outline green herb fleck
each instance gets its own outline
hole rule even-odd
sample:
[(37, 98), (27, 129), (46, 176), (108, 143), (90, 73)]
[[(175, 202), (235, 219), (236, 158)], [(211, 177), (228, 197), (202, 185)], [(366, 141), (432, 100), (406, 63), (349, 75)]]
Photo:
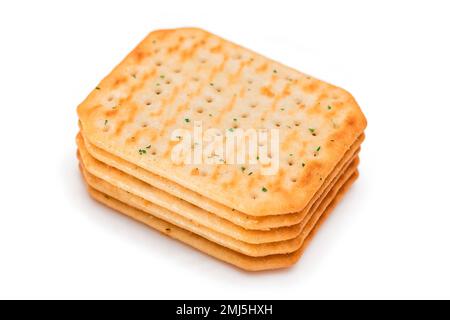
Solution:
[(241, 167), (241, 171), (243, 172), (247, 169), (245, 167)]
[(321, 149), (321, 146), (319, 146), (316, 150), (318, 153)]
[(327, 108), (329, 109), (327, 110), (329, 110), (333, 109), (332, 108), (329, 104)]
[(108, 120), (105, 120), (104, 123), (105, 127), (108, 123)]
[(101, 90), (101, 88), (97, 86), (95, 89), (97, 90)]
[(256, 159), (259, 160), (260, 160), (260, 157), (258, 155)]
[(185, 118), (184, 120), (187, 124), (188, 122), (189, 124), (190, 120), (189, 118)]
[(147, 152), (147, 150), (143, 149), (139, 149), (139, 154), (142, 155), (146, 154)]
[(304, 163), (302, 163), (302, 167), (305, 167), (307, 165)]
[(278, 72), (275, 68), (273, 71), (274, 74), (278, 73)]
[(229, 128), (228, 131), (233, 132), (234, 132), (234, 129), (233, 128)]
[(209, 113), (209, 117), (212, 117), (214, 115), (210, 114)]
[(214, 86), (214, 83), (210, 83), (210, 86)]
[(232, 120), (236, 122), (238, 120), (235, 118)]
[(265, 187), (263, 187), (262, 190), (262, 192), (266, 192), (269, 190)]
[(160, 75), (160, 78), (163, 79), (166, 77), (164, 75)]
[(250, 176), (254, 173), (252, 172), (251, 172), (247, 175)]
[(150, 145), (149, 144), (146, 148), (147, 149), (149, 149), (153, 146)]

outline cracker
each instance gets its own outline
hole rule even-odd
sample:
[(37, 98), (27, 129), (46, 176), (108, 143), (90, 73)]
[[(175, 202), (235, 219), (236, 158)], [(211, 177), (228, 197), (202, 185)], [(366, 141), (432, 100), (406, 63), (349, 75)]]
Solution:
[(330, 176), (325, 179), (322, 186), (305, 209), (301, 212), (292, 214), (256, 217), (247, 215), (234, 209), (226, 207), (193, 191), (187, 189), (169, 180), (155, 175), (150, 172), (117, 157), (113, 156), (89, 143), (86, 138), (82, 138), (82, 134), (77, 137), (77, 143), (81, 150), (86, 149), (90, 156), (106, 164), (145, 182), (152, 186), (168, 193), (177, 198), (171, 201), (177, 201), (184, 200), (200, 208), (212, 213), (237, 225), (250, 230), (265, 230), (295, 225), (301, 222), (314, 204), (322, 195), (327, 193), (331, 187), (335, 178), (341, 174), (345, 166), (359, 151), (360, 144), (364, 141), (364, 135), (360, 136), (357, 141), (346, 153), (334, 170)]
[(277, 269), (289, 267), (297, 262), (304, 252), (319, 228), (337, 205), (345, 193), (357, 178), (357, 173), (350, 178), (327, 208), (318, 222), (314, 225), (309, 225), (309, 233), (302, 247), (294, 253), (279, 255), (274, 255), (256, 258), (247, 256), (226, 248), (197, 235), (144, 212), (129, 206), (89, 187), (89, 192), (93, 198), (109, 207), (114, 209), (172, 238), (180, 241), (208, 255), (242, 269), (249, 271), (261, 271), (273, 269)]
[[(92, 144), (114, 155), (226, 206), (252, 216), (262, 216), (300, 212), (307, 206), (348, 149), (356, 141), (366, 126), (366, 120), (355, 100), (348, 92), (299, 72), (202, 30), (187, 28), (152, 32), (107, 76), (78, 108), (78, 113), (85, 135)], [(243, 129), (255, 128), (280, 129), (281, 160), (280, 173), (274, 176), (265, 176), (256, 171), (252, 176), (242, 173), (240, 165), (178, 165), (170, 159), (172, 145), (170, 139), (173, 131), (180, 128), (191, 129), (195, 121), (202, 121), (205, 127), (212, 127), (225, 131), (236, 126)], [(138, 152), (151, 145), (151, 152)]]
[[(114, 186), (103, 180), (91, 175), (84, 170), (83, 171), (87, 184), (101, 192), (126, 204), (148, 213), (182, 228), (202, 236), (209, 240), (231, 249), (249, 256), (258, 257), (276, 254), (284, 254), (294, 252), (300, 248), (307, 235), (304, 227), (302, 225), (302, 230), (296, 238), (290, 240), (267, 243), (257, 244), (244, 242), (223, 234), (212, 227), (206, 227), (193, 222), (192, 220), (174, 212), (161, 207)], [(329, 194), (312, 215), (313, 225), (335, 197), (339, 190), (354, 173), (358, 164), (356, 160), (338, 181)]]

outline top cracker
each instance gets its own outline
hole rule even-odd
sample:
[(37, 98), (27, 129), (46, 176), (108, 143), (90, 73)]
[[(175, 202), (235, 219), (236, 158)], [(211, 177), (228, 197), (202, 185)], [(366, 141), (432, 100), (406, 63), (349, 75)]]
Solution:
[[(96, 146), (211, 199), (249, 215), (259, 216), (284, 214), (301, 211), (305, 207), (344, 154), (366, 128), (366, 120), (355, 100), (348, 92), (285, 66), (205, 31), (192, 28), (161, 30), (151, 33), (99, 84), (78, 108), (78, 114), (85, 137)], [(174, 161), (172, 154), (175, 146), (185, 137), (173, 136), (180, 129), (193, 131), (194, 123), (206, 130), (212, 128), (228, 134), (240, 130), (277, 131), (279, 135), (278, 156), (268, 152), (264, 153), (268, 161), (275, 157), (279, 158), (279, 169), (273, 175), (265, 175), (261, 169), (269, 164), (227, 163), (226, 155), (213, 153), (207, 156), (219, 158), (216, 164), (195, 163), (187, 164)], [(193, 151), (200, 147), (191, 141)], [(258, 140), (258, 147), (263, 147), (265, 143)]]

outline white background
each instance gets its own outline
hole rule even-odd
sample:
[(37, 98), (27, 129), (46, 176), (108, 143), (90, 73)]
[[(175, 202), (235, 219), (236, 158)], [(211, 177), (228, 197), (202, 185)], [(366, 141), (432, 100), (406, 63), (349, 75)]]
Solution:
[[(450, 9), (448, 1), (192, 1), (2, 1), (0, 5), (0, 153), (0, 298), (250, 298), (450, 298), (450, 213), (449, 206), (450, 156)], [(76, 107), (108, 72), (149, 32), (155, 29), (181, 26), (198, 26), (346, 89), (356, 97), (369, 121), (358, 182), (319, 233), (298, 265), (288, 270), (255, 274), (241, 272), (161, 235), (95, 203), (88, 197), (78, 171), (74, 138), (77, 131)]]

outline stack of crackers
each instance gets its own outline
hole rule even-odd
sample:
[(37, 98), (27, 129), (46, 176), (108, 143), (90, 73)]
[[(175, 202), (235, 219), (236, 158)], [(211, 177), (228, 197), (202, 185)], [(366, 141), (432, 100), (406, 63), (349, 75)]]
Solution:
[[(364, 138), (366, 119), (352, 96), (344, 90), (292, 69), (200, 29), (183, 28), (152, 32), (99, 84), (78, 108), (80, 132), (77, 138), (80, 166), (90, 194), (100, 202), (167, 235), (216, 258), (243, 269), (255, 271), (288, 267), (298, 260), (319, 227), (358, 177), (359, 151)], [(228, 146), (228, 138), (243, 132), (245, 143)], [(208, 142), (226, 141), (223, 153), (219, 142), (212, 147)], [(250, 150), (251, 136), (258, 142), (255, 149)], [(216, 132), (206, 141), (204, 136), (207, 131)], [(204, 130), (199, 139), (196, 128)], [(245, 154), (239, 160), (237, 154)]]

